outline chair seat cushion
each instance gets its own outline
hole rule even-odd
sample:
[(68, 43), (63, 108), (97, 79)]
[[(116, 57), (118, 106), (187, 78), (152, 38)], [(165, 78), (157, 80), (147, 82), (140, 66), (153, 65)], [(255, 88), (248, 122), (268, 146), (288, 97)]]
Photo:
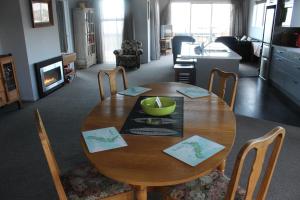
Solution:
[[(172, 187), (170, 191), (167, 196), (167, 199), (178, 200), (221, 200), (225, 199), (225, 195), (226, 195), (229, 182), (229, 178), (228, 178), (221, 172), (216, 170), (207, 175), (187, 183), (182, 184)], [(243, 200), (245, 196), (245, 190), (239, 187), (236, 192), (235, 200)]]
[(61, 178), (65, 191), (67, 195), (69, 200), (93, 200), (100, 199), (116, 195), (122, 193), (127, 192), (133, 190), (129, 185), (118, 182), (108, 178), (100, 174), (95, 168), (88, 164), (85, 164), (71, 170), (64, 174)]
[(135, 55), (121, 55), (119, 58), (122, 60), (136, 60), (137, 58), (137, 56)]

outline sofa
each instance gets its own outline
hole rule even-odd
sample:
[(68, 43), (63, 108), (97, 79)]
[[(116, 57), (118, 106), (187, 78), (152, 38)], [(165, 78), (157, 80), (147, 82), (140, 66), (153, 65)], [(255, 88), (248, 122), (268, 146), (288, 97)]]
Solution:
[(216, 38), (215, 42), (220, 42), (222, 43), (232, 50), (239, 54), (242, 58), (241, 62), (252, 62), (257, 60), (257, 58), (254, 54), (254, 50), (253, 47), (252, 42), (257, 41), (248, 37), (247, 36), (245, 40), (245, 35), (244, 37), (240, 39), (236, 37), (232, 36), (223, 36)]

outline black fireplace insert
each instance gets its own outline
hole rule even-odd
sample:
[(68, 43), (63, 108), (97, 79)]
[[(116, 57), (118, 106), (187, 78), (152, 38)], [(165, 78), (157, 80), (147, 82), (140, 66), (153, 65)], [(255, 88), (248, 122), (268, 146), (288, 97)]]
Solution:
[(63, 66), (62, 57), (60, 56), (58, 57), (52, 58), (35, 64), (35, 68), (37, 81), (37, 85), (40, 98), (41, 97), (43, 97), (54, 91), (64, 85), (64, 81)]

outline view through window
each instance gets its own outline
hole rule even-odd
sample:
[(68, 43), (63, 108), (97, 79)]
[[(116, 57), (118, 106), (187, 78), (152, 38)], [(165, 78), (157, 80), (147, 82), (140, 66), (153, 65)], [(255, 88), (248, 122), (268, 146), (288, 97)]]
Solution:
[(101, 3), (100, 7), (101, 21), (101, 27), (103, 58), (103, 62), (106, 63), (114, 63), (115, 61), (115, 57), (113, 53), (114, 50), (119, 49), (120, 49), (122, 41), (122, 37), (124, 18), (124, 0), (102, 0)]
[(254, 5), (253, 11), (252, 22), (252, 26), (255, 27), (263, 27), (264, 23), (265, 13), (265, 3), (262, 3)]
[(171, 19), (173, 27), (173, 32), (176, 34), (190, 34), (194, 36), (198, 42), (214, 41), (216, 37), (222, 36), (226, 36), (230, 35), (231, 15), (231, 4), (201, 4), (186, 2), (173, 2), (171, 6)]

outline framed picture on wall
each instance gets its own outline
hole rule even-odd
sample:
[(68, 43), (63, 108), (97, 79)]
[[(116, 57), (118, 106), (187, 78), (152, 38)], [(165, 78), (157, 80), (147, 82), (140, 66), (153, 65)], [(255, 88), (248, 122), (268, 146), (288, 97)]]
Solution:
[(29, 0), (30, 2), (31, 12), (33, 28), (44, 27), (48, 26), (52, 26), (54, 24), (53, 21), (52, 1), (53, 0)]

